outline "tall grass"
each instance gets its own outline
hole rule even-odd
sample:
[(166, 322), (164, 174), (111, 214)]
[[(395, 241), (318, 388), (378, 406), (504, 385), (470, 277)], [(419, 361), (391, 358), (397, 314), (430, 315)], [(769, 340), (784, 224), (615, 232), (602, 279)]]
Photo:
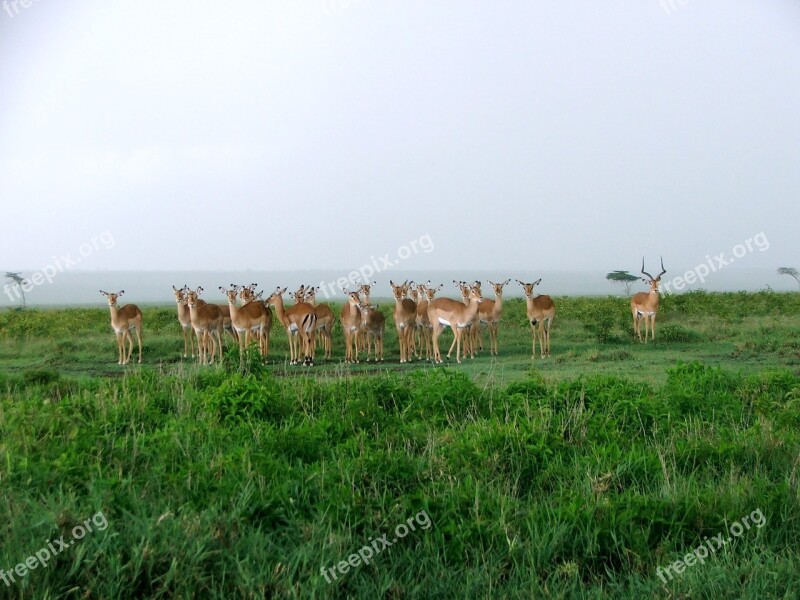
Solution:
[[(662, 338), (647, 346), (626, 341), (621, 331), (607, 344), (588, 340), (578, 314), (593, 300), (564, 298), (553, 361), (519, 361), (509, 348), (525, 353), (530, 334), (509, 309), (505, 354), (497, 360), (481, 358), (458, 369), (424, 366), (391, 373), (392, 366), (364, 374), (335, 365), (292, 378), (286, 366), (263, 363), (252, 350), (242, 359), (231, 349), (222, 365), (209, 368), (169, 358), (180, 341), (170, 310), (151, 309), (150, 363), (142, 367), (97, 366), (113, 357), (113, 346), (94, 348), (108, 336), (106, 316), (77, 310), (71, 336), (56, 338), (47, 320), (68, 320), (63, 313), (24, 311), (28, 329), (6, 320), (0, 330), (0, 487), (0, 567), (6, 572), (101, 509), (109, 523), (8, 587), (0, 581), (0, 598), (153, 598), (546, 597), (792, 597), (800, 587), (798, 475), (800, 460), (800, 385), (795, 342), (798, 325), (792, 298), (776, 312), (768, 301), (752, 313), (732, 294), (727, 312), (741, 324), (725, 330), (726, 320), (697, 307), (666, 306)], [(767, 521), (664, 584), (655, 569), (667, 566), (758, 508)], [(334, 566), (423, 509), (433, 526), (409, 534), (363, 565), (328, 583), (319, 570)], [(700, 347), (724, 359), (704, 361), (691, 358)], [(69, 359), (84, 363), (85, 371), (61, 368)], [(717, 340), (708, 342), (708, 332), (722, 329)]]

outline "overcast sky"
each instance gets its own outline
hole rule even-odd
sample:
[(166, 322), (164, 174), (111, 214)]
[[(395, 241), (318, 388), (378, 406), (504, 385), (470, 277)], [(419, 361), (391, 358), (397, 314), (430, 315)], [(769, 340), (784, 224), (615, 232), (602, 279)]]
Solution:
[(748, 252), (740, 267), (800, 266), (797, 237), (800, 214), (800, 4), (795, 0), (524, 0), (353, 0), (208, 2), (201, 0), (71, 1), (37, 0), (27, 7), (9, 1), (0, 12), (0, 192), (3, 210), (2, 269), (36, 269), (110, 231), (115, 243), (81, 258), (80, 269), (335, 269), (356, 267), (427, 234), (436, 246), (415, 269), (638, 269), (642, 255), (683, 271), (762, 233), (769, 250)]

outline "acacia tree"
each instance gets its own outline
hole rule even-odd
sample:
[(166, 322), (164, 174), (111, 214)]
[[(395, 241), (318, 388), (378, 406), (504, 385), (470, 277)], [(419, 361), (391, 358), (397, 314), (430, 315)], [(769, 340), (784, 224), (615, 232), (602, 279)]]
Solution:
[(631, 274), (627, 271), (616, 270), (611, 272), (606, 275), (606, 279), (613, 282), (623, 283), (627, 295), (630, 296), (632, 283), (640, 279), (638, 276)]
[(788, 267), (782, 267), (777, 270), (778, 274), (784, 275), (788, 275), (792, 277), (797, 281), (798, 285), (800, 285), (800, 273), (797, 269)]
[(10, 282), (5, 286), (16, 286), (19, 290), (21, 294), (22, 300), (22, 307), (25, 308), (26, 306), (26, 302), (24, 289), (22, 286), (27, 280), (18, 273), (12, 272), (8, 272), (4, 275)]

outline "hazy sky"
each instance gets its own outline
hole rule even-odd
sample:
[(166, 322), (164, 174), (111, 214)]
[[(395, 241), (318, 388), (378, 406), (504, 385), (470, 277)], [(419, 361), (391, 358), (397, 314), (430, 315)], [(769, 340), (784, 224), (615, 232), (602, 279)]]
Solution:
[(9, 0), (0, 13), (0, 184), (4, 225), (0, 243), (3, 270), (39, 268), (105, 234), (113, 236), (113, 247), (97, 246), (80, 260), (80, 269), (332, 269), (356, 267), (427, 234), (436, 249), (415, 260), (413, 268), (539, 270), (638, 269), (642, 254), (655, 264), (660, 254), (671, 271), (688, 269), (761, 233), (770, 248), (750, 251), (738, 261), (742, 268), (800, 267), (797, 238), (800, 215), (800, 4), (795, 0), (578, 0), (474, 1), (464, 0), (180, 1), (34, 1), (26, 8)]

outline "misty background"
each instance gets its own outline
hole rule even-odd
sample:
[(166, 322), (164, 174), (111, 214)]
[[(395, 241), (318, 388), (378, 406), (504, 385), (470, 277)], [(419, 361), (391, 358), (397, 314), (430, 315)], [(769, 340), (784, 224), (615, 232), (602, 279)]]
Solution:
[[(682, 0), (523, 2), (392, 0), (103, 2), (38, 0), (26, 7), (9, 1), (0, 5), (0, 189), (3, 221), (0, 269), (29, 276), (50, 266), (65, 268), (26, 295), (30, 304), (103, 303), (96, 289), (125, 288), (128, 301), (171, 301), (170, 285), (203, 285), (209, 293), (221, 285), (257, 281), (264, 287), (334, 280), (427, 234), (436, 243), (433, 251), (414, 253), (375, 277), (388, 293), (388, 278), (439, 279), (452, 292), (451, 279), (542, 279), (543, 294), (614, 294), (623, 289), (604, 280), (605, 273), (621, 268), (637, 274), (645, 255), (649, 272), (657, 272), (660, 255), (673, 278), (762, 233), (770, 247), (750, 251), (690, 289), (798, 289), (793, 279), (776, 275), (778, 266), (800, 267), (796, 235), (800, 213), (800, 4), (792, 0)], [(91, 244), (106, 231), (115, 244)], [(13, 304), (3, 292), (0, 305)]]

